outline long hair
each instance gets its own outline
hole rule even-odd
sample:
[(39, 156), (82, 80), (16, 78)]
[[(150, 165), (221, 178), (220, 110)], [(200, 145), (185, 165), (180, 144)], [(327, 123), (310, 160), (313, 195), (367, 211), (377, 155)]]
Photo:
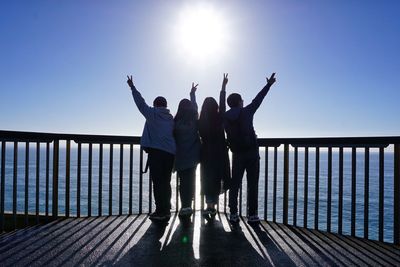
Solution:
[(198, 114), (195, 109), (194, 109), (190, 100), (186, 99), (182, 99), (179, 104), (177, 112), (174, 118), (174, 122), (181, 121), (184, 123), (189, 123), (198, 119)]
[(216, 100), (212, 97), (208, 97), (204, 100), (200, 114), (199, 123), (199, 128), (200, 136), (203, 138), (211, 138), (215, 137), (215, 136), (222, 127), (222, 122), (220, 117), (218, 104)]

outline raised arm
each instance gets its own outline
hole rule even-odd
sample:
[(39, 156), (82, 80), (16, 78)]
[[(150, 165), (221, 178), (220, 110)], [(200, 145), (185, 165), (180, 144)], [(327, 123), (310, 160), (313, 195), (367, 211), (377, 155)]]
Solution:
[(224, 73), (223, 76), (223, 80), (221, 89), (220, 93), (219, 106), (219, 111), (222, 115), (226, 110), (226, 86), (228, 82), (228, 73)]
[(192, 86), (190, 94), (190, 99), (194, 109), (195, 109), (197, 113), (198, 109), (198, 106), (196, 101), (196, 97), (195, 93), (197, 89), (198, 84), (194, 85), (194, 83), (192, 83)]
[(275, 83), (276, 80), (274, 76), (275, 76), (275, 73), (271, 73), (273, 74), (269, 77), (271, 78), (266, 78), (267, 82), (267, 83), (264, 87), (256, 96), (253, 100), (246, 108), (250, 109), (254, 113), (255, 113), (257, 109), (258, 109), (269, 90), (271, 86)]
[(131, 89), (133, 98), (134, 98), (135, 103), (139, 110), (143, 115), (146, 119), (152, 114), (152, 108), (146, 104), (145, 100), (144, 99), (134, 85), (132, 78), (132, 76), (127, 76), (128, 78), (127, 82), (129, 86)]

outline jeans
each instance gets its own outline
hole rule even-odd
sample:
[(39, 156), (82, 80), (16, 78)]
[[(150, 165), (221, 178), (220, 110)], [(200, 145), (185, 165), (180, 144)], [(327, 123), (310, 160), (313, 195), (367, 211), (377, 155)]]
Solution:
[(148, 157), (150, 174), (151, 179), (153, 183), (153, 189), (156, 208), (156, 212), (163, 213), (170, 213), (171, 203), (170, 205), (171, 193), (171, 186), (170, 184), (171, 180), (171, 176), (173, 165), (174, 159), (174, 155), (164, 151), (156, 149), (149, 149)]
[(242, 153), (234, 153), (232, 156), (232, 185), (229, 194), (229, 205), (231, 213), (238, 213), (238, 192), (242, 183), (243, 176), (245, 170), (247, 175), (247, 192), (248, 214), (249, 216), (253, 215), (257, 215), (258, 207), (258, 192), (259, 170), (260, 169), (258, 149), (256, 150), (252, 150)]
[(181, 200), (182, 208), (191, 207), (193, 196), (194, 198), (196, 171), (196, 166), (191, 168), (180, 171), (178, 171), (179, 180), (180, 184), (179, 191)]

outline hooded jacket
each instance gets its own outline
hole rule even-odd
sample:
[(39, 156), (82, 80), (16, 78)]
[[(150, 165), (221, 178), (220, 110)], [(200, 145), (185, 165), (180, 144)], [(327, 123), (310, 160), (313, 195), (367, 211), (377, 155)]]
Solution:
[[(240, 107), (234, 107), (227, 111), (224, 115), (224, 127), (228, 137), (228, 143), (233, 141), (233, 140), (229, 140), (229, 136), (240, 135), (239, 140), (235, 140), (241, 143), (248, 150), (258, 148), (257, 137), (254, 129), (253, 122), (254, 115), (257, 110), (268, 92), (270, 87), (266, 85), (257, 95), (250, 104), (242, 108)], [(239, 131), (239, 133), (232, 133), (235, 131)]]
[(142, 147), (147, 148), (153, 148), (168, 152), (175, 155), (176, 151), (176, 146), (175, 141), (173, 136), (174, 122), (173, 117), (170, 113), (169, 109), (162, 107), (151, 107), (146, 104), (145, 101), (139, 92), (138, 92), (134, 86), (132, 89), (132, 94), (135, 102), (139, 110), (146, 119), (140, 143)]

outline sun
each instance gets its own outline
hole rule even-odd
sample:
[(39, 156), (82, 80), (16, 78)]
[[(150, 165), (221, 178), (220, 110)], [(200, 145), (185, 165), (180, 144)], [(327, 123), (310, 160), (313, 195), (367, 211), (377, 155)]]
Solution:
[(221, 54), (225, 51), (227, 43), (227, 32), (228, 34), (227, 24), (221, 12), (220, 12), (210, 5), (197, 5), (183, 8), (179, 15), (175, 30), (175, 38), (177, 42), (177, 46), (178, 52), (188, 59), (203, 60), (209, 60)]

